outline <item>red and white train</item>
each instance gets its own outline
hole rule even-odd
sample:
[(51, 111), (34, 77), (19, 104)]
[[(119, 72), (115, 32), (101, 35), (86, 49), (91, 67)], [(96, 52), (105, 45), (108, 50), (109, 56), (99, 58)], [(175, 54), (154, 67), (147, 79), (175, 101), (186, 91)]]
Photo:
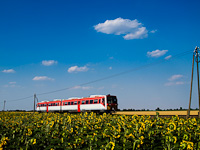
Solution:
[(39, 112), (78, 112), (89, 111), (106, 112), (111, 111), (115, 111), (119, 108), (118, 107), (117, 97), (112, 95), (92, 95), (89, 97), (81, 98), (71, 97), (73, 98), (63, 99), (56, 99), (52, 101), (45, 101), (39, 102), (38, 101), (36, 110)]

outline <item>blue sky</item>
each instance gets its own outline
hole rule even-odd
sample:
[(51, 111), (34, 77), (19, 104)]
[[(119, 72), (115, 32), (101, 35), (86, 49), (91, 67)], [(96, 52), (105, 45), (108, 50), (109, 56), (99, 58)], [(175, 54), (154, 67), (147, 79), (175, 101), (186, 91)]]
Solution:
[[(0, 85), (0, 109), (3, 109), (3, 101), (6, 100), (6, 109), (24, 109), (29, 110), (33, 108), (33, 98), (30, 98), (18, 101), (10, 101), (33, 95), (65, 88), (70, 87), (74, 88), (59, 92), (38, 96), (39, 100), (51, 100), (56, 98), (85, 97), (94, 94), (112, 94), (118, 97), (120, 110), (126, 108), (140, 109), (155, 109), (159, 107), (162, 109), (173, 108), (188, 108), (192, 59), (192, 53), (173, 59), (174, 56), (183, 52), (191, 50), (200, 45), (200, 34), (199, 25), (200, 21), (199, 12), (199, 1), (175, 1), (169, 0), (165, 1), (131, 0), (83, 1), (79, 0), (57, 1), (48, 0), (40, 1), (13, 1), (0, 1), (0, 4)], [(160, 60), (167, 60), (160, 64), (135, 71), (105, 80), (86, 85), (78, 86), (81, 84), (96, 80), (159, 61)], [(196, 79), (196, 71), (194, 77), (194, 83), (192, 103), (193, 109), (198, 107)]]

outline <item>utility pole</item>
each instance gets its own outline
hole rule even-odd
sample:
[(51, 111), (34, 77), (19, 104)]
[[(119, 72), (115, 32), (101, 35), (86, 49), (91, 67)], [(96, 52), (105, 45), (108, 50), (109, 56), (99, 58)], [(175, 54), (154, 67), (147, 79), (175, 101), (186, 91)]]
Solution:
[(194, 57), (195, 57), (193, 53), (192, 67), (192, 71), (191, 80), (190, 93), (189, 104), (189, 108), (187, 112), (187, 117), (188, 119), (190, 115), (191, 103), (192, 91), (193, 79), (194, 65)]
[(36, 99), (38, 103), (38, 99), (35, 93), (34, 95), (34, 113), (35, 111), (36, 101)]
[(35, 104), (36, 94), (34, 94), (34, 113), (35, 111)]
[(197, 65), (197, 78), (198, 92), (199, 106), (199, 111), (198, 116), (200, 119), (200, 93), (199, 78), (199, 70), (198, 63), (200, 62), (199, 59), (200, 55), (199, 52), (199, 50), (200, 52), (199, 47), (196, 46), (196, 47), (193, 54), (192, 70), (191, 83), (190, 92), (189, 107), (188, 111), (187, 112), (187, 118), (189, 118), (190, 114), (191, 102), (192, 92), (193, 78), (194, 63), (194, 58), (195, 56), (195, 60)]
[(5, 106), (6, 100), (4, 100), (4, 104), (3, 111), (5, 111)]
[(197, 70), (197, 78), (198, 86), (198, 90), (199, 104), (199, 112), (198, 116), (200, 119), (200, 93), (199, 80), (199, 70), (198, 66), (199, 60), (198, 61), (199, 53), (198, 54), (199, 47), (196, 47), (195, 50), (196, 56)]

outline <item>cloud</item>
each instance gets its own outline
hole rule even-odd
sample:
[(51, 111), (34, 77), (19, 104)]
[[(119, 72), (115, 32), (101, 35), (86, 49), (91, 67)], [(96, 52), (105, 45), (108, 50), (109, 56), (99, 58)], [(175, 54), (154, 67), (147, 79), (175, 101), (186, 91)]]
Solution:
[(93, 88), (94, 87), (86, 86), (75, 86), (70, 89), (75, 89), (76, 90), (77, 89), (88, 90)]
[(38, 81), (45, 80), (49, 80), (53, 81), (55, 79), (51, 78), (50, 78), (46, 76), (36, 76), (31, 80)]
[(89, 70), (90, 69), (86, 67), (88, 66), (79, 67), (77, 66), (73, 66), (69, 68), (68, 67), (68, 71), (69, 73), (78, 72), (85, 72)]
[(170, 86), (177, 85), (181, 85), (186, 84), (182, 81), (176, 81), (179, 80), (183, 77), (183, 75), (177, 74), (178, 75), (173, 75), (168, 79), (170, 82), (165, 83), (165, 86)]
[(180, 81), (176, 82), (171, 82), (165, 83), (165, 86), (170, 86), (177, 85), (181, 85), (186, 84), (184, 82)]
[(120, 18), (118, 18), (114, 20), (107, 20), (103, 23), (100, 23), (94, 26), (94, 27), (97, 32), (101, 32), (107, 34), (122, 35), (126, 35), (122, 37), (127, 40), (136, 39), (142, 39), (147, 37), (148, 35), (148, 31), (145, 26), (144, 28), (142, 24), (137, 19), (133, 20), (126, 19)]
[(42, 63), (42, 65), (47, 66), (51, 66), (58, 63), (57, 61), (53, 60), (43, 60)]
[(21, 86), (17, 86), (16, 83), (17, 82), (10, 82), (6, 85), (3, 86), (6, 87), (19, 87)]
[(183, 75), (177, 74), (178, 75), (173, 75), (167, 80), (172, 81), (179, 79), (183, 77)]
[(148, 57), (160, 57), (164, 55), (169, 51), (167, 50), (157, 50), (159, 49), (155, 50), (151, 52), (148, 51), (147, 54)]
[(112, 70), (112, 67), (109, 67), (109, 70)]
[(167, 56), (164, 58), (167, 60), (171, 58), (173, 56), (171, 55)]
[(138, 28), (138, 30), (133, 33), (126, 34), (126, 35), (122, 37), (127, 40), (136, 39), (142, 39), (147, 37), (149, 35), (147, 34), (148, 32), (146, 29), (146, 27), (140, 27), (142, 28)]
[(6, 73), (15, 73), (15, 70), (11, 69), (7, 69), (9, 70), (4, 70), (1, 72)]
[(156, 30), (151, 30), (150, 33), (154, 33), (158, 31)]

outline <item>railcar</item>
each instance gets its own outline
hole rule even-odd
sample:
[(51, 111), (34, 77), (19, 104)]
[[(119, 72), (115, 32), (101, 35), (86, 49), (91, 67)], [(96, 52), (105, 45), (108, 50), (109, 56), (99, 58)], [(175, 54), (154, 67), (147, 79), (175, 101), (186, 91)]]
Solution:
[(36, 110), (39, 112), (83, 112), (88, 111), (103, 112), (116, 111), (118, 108), (118, 101), (116, 96), (112, 95), (108, 94), (110, 95), (92, 95), (88, 97), (82, 98), (74, 97), (66, 99), (56, 99), (52, 101), (46, 101), (38, 102), (36, 106)]

